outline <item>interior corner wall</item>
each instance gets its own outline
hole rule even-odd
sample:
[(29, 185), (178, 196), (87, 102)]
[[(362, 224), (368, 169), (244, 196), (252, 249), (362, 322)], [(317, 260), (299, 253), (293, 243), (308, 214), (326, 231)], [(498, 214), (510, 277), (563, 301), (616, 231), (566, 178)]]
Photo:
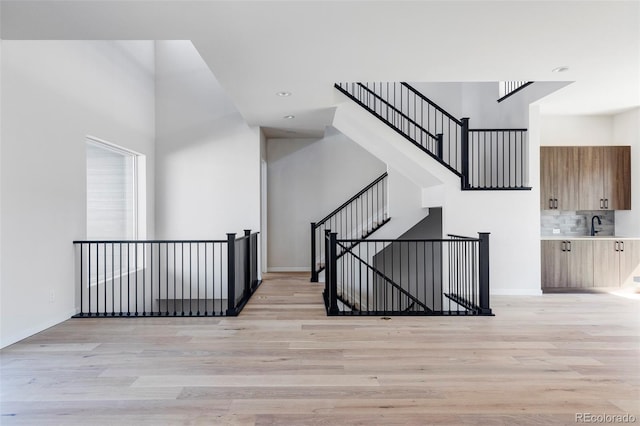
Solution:
[(631, 194), (632, 210), (628, 211), (615, 211), (615, 235), (633, 237), (640, 237), (640, 108), (636, 108), (632, 110), (613, 116), (613, 129), (612, 144), (617, 145), (631, 145)]
[(241, 234), (244, 229), (260, 230), (260, 130), (247, 125), (206, 64), (190, 41), (156, 41), (156, 68), (156, 234), (159, 239), (225, 239), (227, 233)]
[(268, 270), (273, 271), (310, 271), (310, 223), (320, 220), (386, 171), (386, 165), (344, 135), (330, 128), (323, 139), (269, 139), (267, 145), (268, 171)]
[[(154, 82), (153, 41), (26, 41), (2, 40), (1, 140), (2, 150), (0, 173), (2, 215), (0, 221), (2, 251), (0, 328), (1, 346), (5, 346), (67, 319), (76, 312), (75, 270), (73, 241), (86, 238), (86, 136), (91, 135), (147, 155), (147, 204), (153, 204)], [(147, 205), (147, 226), (153, 230), (153, 209)]]

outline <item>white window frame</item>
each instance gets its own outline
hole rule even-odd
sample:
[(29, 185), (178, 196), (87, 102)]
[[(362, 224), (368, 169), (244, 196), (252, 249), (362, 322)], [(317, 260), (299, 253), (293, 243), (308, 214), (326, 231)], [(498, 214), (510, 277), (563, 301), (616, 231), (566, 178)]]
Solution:
[[(132, 223), (133, 233), (132, 240), (138, 240), (142, 231), (144, 233), (145, 226), (141, 222), (144, 216), (139, 213), (146, 210), (141, 203), (145, 202), (146, 197), (144, 197), (146, 187), (144, 179), (140, 179), (141, 173), (144, 173), (145, 167), (145, 156), (140, 153), (120, 146), (96, 137), (87, 135), (85, 138), (85, 145), (91, 145), (117, 153), (132, 157), (133, 179), (133, 225)], [(106, 284), (114, 280), (118, 280), (129, 275), (138, 273), (144, 269), (143, 265), (142, 252), (138, 253), (139, 262), (137, 270), (132, 264), (128, 271), (119, 268), (120, 273), (117, 273), (113, 276), (109, 276), (89, 278), (87, 285), (92, 287)], [(126, 240), (130, 238), (118, 238), (118, 240)], [(85, 225), (85, 233), (88, 234), (88, 229)]]

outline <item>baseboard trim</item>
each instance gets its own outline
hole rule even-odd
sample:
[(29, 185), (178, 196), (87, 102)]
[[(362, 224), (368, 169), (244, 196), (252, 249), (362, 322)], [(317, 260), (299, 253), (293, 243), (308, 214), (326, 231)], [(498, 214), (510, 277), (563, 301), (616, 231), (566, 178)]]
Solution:
[(310, 274), (311, 270), (310, 267), (268, 267), (266, 272), (309, 272)]
[(491, 289), (491, 295), (502, 296), (540, 296), (543, 294), (541, 289), (519, 289), (500, 288), (496, 289)]
[(27, 338), (70, 319), (74, 315), (78, 312), (74, 309), (65, 314), (56, 315), (55, 317), (36, 326), (30, 327), (17, 333), (8, 337), (2, 336), (0, 343), (0, 349), (4, 348)]

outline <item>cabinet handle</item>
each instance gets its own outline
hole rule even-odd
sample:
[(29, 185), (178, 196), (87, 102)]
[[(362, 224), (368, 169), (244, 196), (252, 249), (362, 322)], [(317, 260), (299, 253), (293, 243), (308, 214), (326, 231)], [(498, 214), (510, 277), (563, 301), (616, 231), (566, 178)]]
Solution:
[(554, 208), (557, 209), (558, 209), (558, 199), (554, 199)]
[(551, 199), (553, 198), (549, 199), (549, 209), (553, 209), (553, 199)]
[(620, 242), (616, 241), (614, 243), (614, 251), (619, 251), (619, 243)]
[(609, 200), (605, 198), (604, 201), (604, 208), (607, 209), (609, 208), (608, 201)]
[(603, 209), (604, 207), (604, 200), (602, 199), (600, 199), (600, 209)]
[(566, 251), (571, 252), (571, 241), (567, 241), (568, 250)]
[(624, 241), (620, 241), (620, 247), (621, 247), (620, 251), (623, 252), (624, 252)]
[(561, 251), (564, 252), (566, 251), (566, 241), (562, 241), (561, 244)]

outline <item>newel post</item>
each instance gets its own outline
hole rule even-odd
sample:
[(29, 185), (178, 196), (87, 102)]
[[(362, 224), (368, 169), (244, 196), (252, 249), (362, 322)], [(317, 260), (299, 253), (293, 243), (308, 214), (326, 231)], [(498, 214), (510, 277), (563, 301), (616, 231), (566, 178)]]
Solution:
[(244, 230), (245, 242), (244, 265), (244, 298), (249, 298), (251, 291), (251, 254), (251, 229), (247, 230)]
[(316, 268), (316, 233), (315, 231), (316, 227), (316, 223), (312, 221), (311, 226), (311, 277), (310, 282), (318, 282), (318, 272)]
[(463, 189), (469, 188), (469, 118), (461, 118), (461, 162), (462, 184)]
[(237, 315), (235, 304), (235, 241), (236, 233), (227, 233), (227, 247), (228, 251), (227, 256), (227, 291), (228, 305), (226, 313), (227, 316), (233, 316)]
[(479, 296), (480, 314), (488, 315), (492, 314), (490, 306), (490, 284), (489, 255), (489, 237), (490, 233), (482, 232), (478, 235), (480, 240), (479, 247)]
[(327, 267), (325, 270), (325, 279), (329, 281), (329, 292), (330, 290), (329, 299), (330, 304), (329, 307), (329, 315), (335, 315), (339, 313), (337, 302), (337, 233), (331, 232), (329, 234), (329, 238), (327, 252), (327, 256), (325, 260), (327, 263)]

